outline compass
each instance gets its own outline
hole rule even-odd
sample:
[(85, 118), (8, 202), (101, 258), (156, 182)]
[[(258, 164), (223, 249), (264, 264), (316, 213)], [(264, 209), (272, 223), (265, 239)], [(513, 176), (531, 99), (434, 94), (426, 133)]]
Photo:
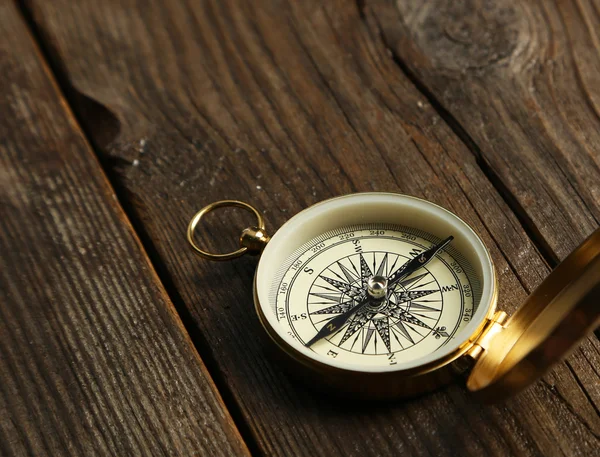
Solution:
[[(319, 203), (295, 215), (270, 238), (267, 234), (263, 217), (257, 209), (244, 202), (227, 200), (208, 205), (194, 216), (188, 227), (188, 240), (196, 253), (209, 260), (228, 260), (246, 254), (261, 254), (254, 281), (254, 304), (261, 324), (290, 369), (309, 383), (364, 398), (398, 398), (424, 393), (451, 381), (458, 374), (468, 371), (467, 387), (485, 399), (495, 400), (517, 392), (533, 382), (574, 347), (577, 342), (600, 324), (600, 228), (571, 254), (541, 285), (511, 318), (496, 309), (498, 291), (493, 262), (483, 242), (474, 231), (456, 215), (430, 202), (405, 195), (386, 193), (364, 193), (342, 196)], [(206, 213), (227, 206), (242, 207), (257, 216), (257, 224), (242, 231), (239, 250), (227, 254), (212, 254), (199, 248), (194, 237), (197, 225)]]

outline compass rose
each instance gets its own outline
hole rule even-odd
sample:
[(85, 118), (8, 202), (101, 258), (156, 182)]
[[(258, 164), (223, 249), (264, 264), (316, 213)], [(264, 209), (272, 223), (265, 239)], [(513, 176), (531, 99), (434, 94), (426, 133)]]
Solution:
[[(442, 298), (437, 282), (430, 272), (422, 269), (394, 284), (383, 298), (358, 309), (339, 331), (327, 338), (330, 342), (348, 351), (366, 354), (381, 354), (395, 352), (413, 346), (433, 331), (437, 338), (448, 335), (435, 327), (442, 311)], [(318, 329), (336, 317), (349, 311), (367, 297), (369, 280), (375, 277), (391, 280), (405, 264), (407, 259), (396, 254), (388, 252), (367, 252), (352, 255), (334, 262), (325, 269), (314, 282), (309, 293), (308, 305), (312, 322)]]

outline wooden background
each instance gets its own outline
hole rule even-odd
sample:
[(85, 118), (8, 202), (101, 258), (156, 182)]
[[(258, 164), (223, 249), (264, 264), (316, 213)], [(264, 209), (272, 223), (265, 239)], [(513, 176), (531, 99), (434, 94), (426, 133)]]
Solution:
[[(460, 382), (427, 396), (393, 404), (344, 402), (313, 393), (289, 378), (268, 355), (250, 299), (255, 258), (214, 265), (194, 257), (186, 245), (184, 230), (195, 210), (214, 200), (233, 198), (249, 201), (264, 211), (272, 232), (298, 210), (331, 196), (358, 191), (393, 191), (425, 198), (452, 210), (474, 227), (491, 250), (500, 277), (500, 308), (511, 312), (560, 260), (600, 224), (600, 1), (495, 0), (359, 1), (231, 0), (0, 0), (0, 373), (0, 455), (228, 455), (595, 456), (600, 455), (600, 342), (594, 334), (568, 359), (522, 395), (494, 407), (475, 403)], [(211, 219), (210, 249), (227, 250), (248, 216), (236, 210)]]

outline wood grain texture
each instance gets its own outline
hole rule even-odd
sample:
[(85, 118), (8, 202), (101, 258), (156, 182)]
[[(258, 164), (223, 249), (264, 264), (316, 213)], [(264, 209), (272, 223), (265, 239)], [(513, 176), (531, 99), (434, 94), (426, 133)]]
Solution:
[(91, 456), (244, 455), (247, 449), (118, 203), (98, 163), (52, 81), (22, 19), (11, 1), (0, 3), (0, 73), (3, 79), (0, 94), (0, 253), (0, 456)]
[[(598, 415), (598, 341), (593, 337), (565, 363), (524, 394), (498, 407), (475, 404), (460, 383), (428, 396), (392, 405), (347, 403), (322, 396), (289, 379), (267, 355), (261, 329), (252, 309), (251, 286), (256, 260), (245, 258), (227, 264), (212, 264), (193, 257), (183, 237), (188, 220), (198, 208), (214, 200), (238, 197), (265, 209), (271, 231), (303, 207), (333, 195), (368, 190), (396, 191), (427, 198), (452, 210), (478, 230), (493, 254), (501, 285), (501, 307), (512, 311), (549, 270), (519, 221), (478, 165), (477, 158), (459, 139), (400, 70), (375, 32), (373, 17), (362, 18), (358, 6), (344, 1), (324, 2), (265, 1), (255, 4), (234, 1), (120, 2), (29, 1), (25, 2), (77, 111), (140, 226), (171, 290), (192, 318), (196, 343), (221, 387), (246, 422), (259, 451), (267, 455), (582, 455), (593, 455), (600, 443), (600, 419)], [(233, 246), (225, 237), (231, 226), (244, 227), (246, 218), (235, 212), (215, 217), (205, 246), (220, 251)]]
[(462, 0), (454, 2), (431, 0), (423, 2), (399, 0), (392, 2), (375, 0), (366, 2), (365, 14), (375, 17), (374, 29), (382, 33), (386, 42), (401, 61), (432, 96), (460, 125), (475, 144), (476, 150), (489, 172), (500, 184), (540, 245), (554, 261), (563, 258), (600, 224), (600, 2), (593, 0), (562, 1), (496, 0)]

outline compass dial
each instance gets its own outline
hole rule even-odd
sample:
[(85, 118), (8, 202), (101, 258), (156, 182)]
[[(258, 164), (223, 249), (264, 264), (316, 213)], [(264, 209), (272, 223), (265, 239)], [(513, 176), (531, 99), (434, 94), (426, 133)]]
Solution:
[[(436, 236), (415, 228), (388, 224), (365, 224), (345, 227), (329, 231), (306, 243), (291, 256), (279, 273), (272, 290), (274, 309), (281, 332), (304, 346), (323, 328), (335, 318), (346, 313), (349, 317), (338, 330), (310, 345), (310, 350), (317, 354), (351, 366), (389, 367), (416, 359), (436, 351), (450, 342), (459, 331), (469, 323), (477, 307), (481, 291), (481, 286), (474, 269), (462, 255), (451, 244), (438, 252), (432, 260), (399, 281), (391, 281), (404, 266), (440, 241)], [(390, 285), (375, 299), (369, 283), (376, 279), (382, 282), (384, 288), (390, 280)]]

